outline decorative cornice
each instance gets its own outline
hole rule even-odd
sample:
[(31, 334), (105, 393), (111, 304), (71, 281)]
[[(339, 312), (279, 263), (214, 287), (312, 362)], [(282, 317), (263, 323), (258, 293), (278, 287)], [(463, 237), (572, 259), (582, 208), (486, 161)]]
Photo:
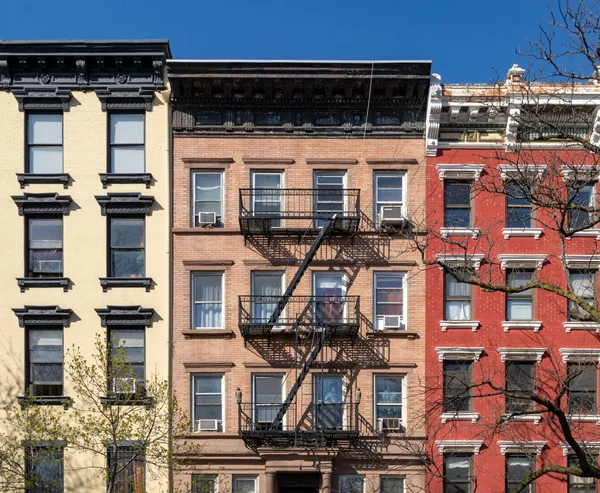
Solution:
[(596, 322), (588, 321), (567, 321), (563, 323), (567, 333), (570, 333), (574, 330), (594, 330), (598, 333), (600, 333), (600, 323)]
[(580, 181), (587, 182), (596, 180), (600, 179), (600, 169), (596, 166), (572, 165), (563, 165), (561, 168), (561, 173), (565, 180), (576, 181)]
[(469, 360), (478, 361), (483, 353), (484, 347), (467, 348), (469, 347), (436, 347), (435, 349), (438, 355), (439, 361), (459, 359), (465, 360)]
[(69, 215), (69, 208), (71, 201), (71, 196), (61, 196), (57, 193), (42, 193), (38, 194), (26, 193), (22, 196), (13, 196), (11, 197), (18, 207), (19, 215), (41, 215), (56, 214)]
[(151, 173), (99, 173), (100, 179), (104, 189), (111, 184), (129, 184), (138, 183), (145, 184), (147, 189), (149, 188), (153, 178)]
[(472, 453), (478, 455), (484, 443), (484, 440), (437, 440), (436, 443), (440, 456), (447, 452), (465, 452)]
[(149, 215), (154, 201), (154, 196), (145, 196), (140, 193), (110, 193), (105, 196), (94, 196), (101, 207), (101, 214), (104, 216), (110, 214), (124, 214), (137, 215), (142, 214)]
[(504, 239), (508, 240), (511, 236), (516, 237), (534, 237), (537, 241), (541, 236), (543, 231), (542, 228), (503, 228), (502, 232), (503, 232)]
[(480, 229), (476, 228), (472, 228), (454, 227), (450, 228), (444, 227), (440, 229), (440, 233), (442, 238), (446, 239), (450, 237), (457, 236), (469, 236), (473, 239), (477, 239), (480, 234)]
[(426, 122), (426, 141), (425, 156), (434, 157), (437, 155), (437, 150), (440, 124), (440, 120), (442, 105), (442, 94), (441, 75), (432, 73), (429, 92), (429, 110)]
[(532, 164), (526, 165), (519, 165), (501, 164), (498, 166), (498, 170), (502, 179), (504, 180), (537, 175), (537, 178), (541, 178), (546, 170), (547, 166), (545, 165)]
[(512, 328), (512, 330), (529, 329), (534, 331), (532, 332), (539, 332), (542, 325), (542, 321), (529, 321), (516, 320), (512, 321), (503, 321), (502, 324), (504, 331), (508, 333)]
[(30, 277), (28, 278), (17, 278), (17, 282), (21, 292), (25, 292), (26, 289), (33, 288), (51, 288), (58, 287), (62, 288), (65, 292), (68, 290), (70, 283), (70, 279), (65, 277)]
[(456, 178), (479, 180), (482, 172), (485, 166), (482, 164), (437, 164), (436, 168), (439, 174), (439, 178), (440, 180)]
[(574, 254), (565, 256), (565, 261), (568, 268), (600, 269), (600, 255), (583, 255)]
[(58, 306), (31, 306), (27, 305), (23, 308), (16, 308), (12, 309), (19, 321), (19, 326), (21, 327), (59, 325), (62, 327), (68, 327), (70, 324), (70, 317), (72, 313), (72, 309), (62, 309)]
[(474, 425), (479, 419), (481, 414), (477, 413), (459, 412), (454, 413), (450, 412), (451, 413), (443, 413), (440, 415), (441, 423), (444, 424), (450, 421), (471, 421)]
[(498, 258), (500, 262), (502, 271), (508, 268), (533, 268), (540, 270), (545, 262), (547, 257), (546, 254), (499, 254)]
[(517, 360), (526, 361), (536, 360), (539, 364), (542, 360), (543, 356), (546, 352), (546, 348), (507, 348), (501, 347), (497, 349), (500, 355), (502, 362)]
[[(478, 271), (484, 258), (484, 254), (467, 254), (463, 255), (445, 254), (437, 254), (436, 259), (439, 263), (454, 267), (468, 266), (473, 268)], [(444, 268), (442, 264), (440, 268)]]
[(516, 452), (517, 453), (528, 453), (532, 454), (541, 455), (543, 449), (547, 443), (546, 441), (502, 441), (498, 440), (497, 443), (500, 449), (502, 455), (506, 455), (506, 453)]
[(131, 278), (113, 278), (107, 277), (105, 278), (99, 278), (100, 284), (105, 293), (108, 289), (117, 288), (144, 288), (148, 293), (152, 286), (152, 279), (147, 277)]
[(68, 187), (70, 180), (70, 175), (66, 173), (54, 174), (21, 173), (17, 173), (16, 176), (22, 190), (26, 186), (30, 184), (62, 184), (65, 189)]
[(101, 319), (101, 327), (109, 327), (112, 325), (118, 325), (144, 327), (150, 327), (152, 323), (152, 318), (154, 314), (154, 309), (150, 308), (143, 308), (140, 306), (118, 306), (110, 305), (105, 308), (96, 308), (95, 310)]
[(564, 363), (568, 363), (572, 361), (581, 361), (600, 362), (600, 348), (596, 349), (582, 348), (560, 348), (559, 351), (560, 354)]
[[(593, 451), (597, 454), (600, 454), (600, 442), (596, 441), (592, 441), (588, 442), (578, 442), (578, 445), (582, 448), (587, 451)], [(563, 451), (563, 455), (566, 456), (573, 453), (571, 446), (565, 441), (560, 441), (560, 445)]]
[(446, 332), (449, 329), (469, 329), (473, 332), (477, 331), (480, 325), (480, 321), (464, 320), (441, 320), (440, 325), (442, 332)]

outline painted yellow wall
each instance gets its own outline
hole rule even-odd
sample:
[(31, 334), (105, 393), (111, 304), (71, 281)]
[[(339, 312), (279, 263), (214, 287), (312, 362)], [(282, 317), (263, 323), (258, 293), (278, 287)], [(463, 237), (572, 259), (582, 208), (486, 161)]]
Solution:
[[(21, 190), (15, 175), (24, 171), (25, 112), (19, 112), (17, 101), (11, 93), (0, 91), (0, 240), (2, 244), (0, 259), (0, 354), (0, 392), (3, 405), (24, 394), (24, 331), (11, 309), (29, 305), (55, 305), (73, 310), (71, 325), (64, 330), (64, 347), (79, 346), (84, 354), (92, 355), (95, 333), (106, 334), (94, 309), (114, 305), (141, 305), (146, 308), (154, 308), (158, 319), (146, 332), (146, 375), (156, 372), (166, 380), (168, 376), (169, 291), (169, 133), (168, 92), (158, 93), (154, 99), (153, 110), (146, 113), (146, 171), (151, 173), (156, 180), (149, 190), (142, 184), (119, 184), (103, 189), (98, 175), (107, 171), (107, 113), (102, 111), (100, 102), (94, 92), (74, 92), (69, 111), (64, 113), (64, 172), (69, 173), (74, 183), (66, 189), (57, 184), (30, 185)], [(105, 195), (110, 192), (138, 192), (155, 197), (155, 204), (152, 214), (146, 218), (146, 275), (154, 280), (154, 288), (148, 293), (142, 288), (115, 288), (103, 294), (98, 278), (106, 276), (106, 217), (102, 215), (94, 195)], [(73, 201), (70, 214), (64, 217), (64, 275), (72, 280), (72, 287), (66, 293), (60, 288), (34, 288), (21, 293), (15, 278), (24, 277), (24, 220), (10, 196), (26, 193), (57, 192), (62, 195), (70, 195)], [(84, 491), (77, 485), (84, 478), (87, 492), (106, 492), (106, 487), (100, 477), (90, 482), (93, 471), (80, 471), (69, 473), (70, 466), (92, 461), (92, 457), (74, 456), (65, 449), (65, 491)], [(165, 478), (155, 481), (147, 474), (147, 492), (167, 491)], [(65, 394), (70, 396), (70, 384), (65, 380)]]

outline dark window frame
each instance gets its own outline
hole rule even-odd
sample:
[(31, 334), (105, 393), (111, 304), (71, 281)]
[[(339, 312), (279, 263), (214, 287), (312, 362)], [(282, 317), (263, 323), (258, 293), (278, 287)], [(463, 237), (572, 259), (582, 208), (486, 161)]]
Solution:
[[(116, 475), (115, 485), (119, 493), (137, 493), (139, 485), (135, 483), (136, 469), (136, 464), (142, 463), (143, 467), (142, 474), (142, 491), (146, 491), (146, 457), (145, 448), (141, 445), (118, 445), (116, 446), (109, 446), (107, 452), (107, 464), (109, 479), (112, 474), (112, 461), (124, 457), (127, 462)], [(121, 484), (122, 479), (119, 479), (119, 475), (126, 474), (125, 484)], [(132, 477), (134, 482), (128, 479)], [(128, 458), (127, 454), (130, 453)]]
[[(146, 131), (147, 133), (146, 111), (134, 110), (107, 110), (107, 174), (115, 175), (124, 174), (142, 174), (146, 172), (146, 165), (147, 151), (146, 147), (147, 143), (147, 138)], [(112, 115), (141, 115), (143, 118), (143, 140), (142, 144), (117, 144), (111, 143), (112, 137)], [(144, 157), (144, 166), (141, 172), (129, 173), (116, 173), (113, 167), (112, 150), (116, 147), (124, 148), (131, 147), (139, 147), (143, 147)]]
[[(573, 188), (573, 184), (568, 186), (568, 199), (570, 205), (584, 205), (582, 204), (577, 204), (577, 196), (587, 187), (591, 187), (590, 200), (591, 204), (584, 206), (593, 208), (598, 198), (598, 181), (593, 180), (587, 181), (577, 182), (576, 189)], [(568, 208), (567, 213), (567, 222), (569, 229), (580, 229), (587, 223), (589, 223), (594, 213), (581, 210)], [(588, 226), (593, 229), (598, 228), (598, 224)], [(579, 215), (585, 220), (573, 218)], [(573, 224), (578, 221), (584, 224)]]
[(114, 268), (112, 258), (113, 249), (111, 232), (113, 220), (134, 219), (142, 221), (143, 231), (143, 244), (142, 248), (124, 247), (117, 249), (124, 251), (139, 251), (143, 252), (144, 261), (143, 272), (140, 276), (125, 277), (124, 279), (140, 280), (146, 278), (146, 219), (145, 215), (141, 214), (130, 215), (130, 214), (123, 215), (119, 214), (112, 214), (108, 216), (107, 225), (107, 277), (110, 279), (120, 279), (123, 277), (114, 276)]
[[(29, 279), (49, 279), (62, 278), (64, 275), (64, 219), (63, 215), (57, 214), (52, 214), (48, 215), (25, 215), (25, 252), (24, 261), (25, 269), (24, 276)], [(36, 276), (32, 271), (32, 268), (30, 260), (31, 247), (30, 246), (30, 227), (31, 221), (55, 220), (60, 219), (61, 223), (61, 239), (62, 247), (60, 250), (62, 254), (61, 257), (62, 267), (61, 272), (54, 275), (43, 276), (45, 275)]]
[[(469, 228), (473, 227), (474, 219), (474, 200), (473, 193), (474, 179), (446, 179), (444, 182), (444, 188), (443, 192), (444, 196), (444, 218), (443, 223), (445, 228)], [(446, 191), (448, 186), (455, 184), (468, 184), (469, 188), (469, 197), (468, 204), (449, 204), (446, 199), (447, 199)], [(454, 210), (468, 210), (469, 216), (468, 224), (462, 225), (450, 225), (447, 220), (446, 213), (447, 209)]]
[[(473, 474), (474, 458), (472, 453), (467, 453), (451, 452), (449, 453), (444, 453), (443, 458), (443, 493), (464, 493), (471, 493), (473, 485)], [(468, 487), (465, 492), (459, 485), (466, 483), (464, 481), (458, 482), (450, 482), (447, 477), (446, 469), (447, 463), (447, 459), (452, 457), (458, 457), (467, 458), (469, 461), (469, 477), (466, 482)]]
[(54, 398), (64, 396), (64, 363), (61, 359), (62, 375), (62, 383), (60, 384), (61, 390), (59, 394), (43, 395), (38, 395), (32, 392), (34, 384), (33, 380), (33, 365), (30, 346), (31, 338), (31, 332), (44, 330), (47, 331), (60, 331), (62, 335), (62, 342), (61, 346), (63, 357), (64, 359), (64, 332), (62, 328), (58, 326), (32, 326), (30, 325), (25, 328), (25, 347), (26, 351), (25, 358), (25, 395), (36, 398)]
[[(191, 493), (218, 493), (218, 476), (209, 474), (192, 474), (191, 481)], [(204, 483), (212, 483), (212, 488), (210, 488)]]
[[(600, 412), (598, 409), (598, 370), (597, 363), (593, 362), (580, 362), (576, 361), (567, 363), (568, 386), (567, 395), (567, 405), (569, 414), (578, 415), (596, 415)], [(593, 380), (595, 387), (592, 389), (588, 388), (576, 390), (572, 388), (574, 380), (577, 383), (577, 376), (573, 376), (571, 373), (573, 368), (575, 367), (584, 369), (579, 372), (579, 376), (583, 375), (587, 370), (594, 371), (595, 377)], [(574, 409), (575, 403), (574, 398), (574, 394), (584, 394), (584, 400), (587, 396), (587, 405), (590, 407), (586, 409)]]
[[(64, 111), (54, 110), (26, 110), (25, 117), (25, 133), (24, 137), (25, 151), (25, 174), (45, 174), (43, 173), (33, 173), (31, 169), (30, 149), (37, 146), (42, 147), (60, 147), (62, 150), (62, 157), (61, 170), (57, 173), (51, 173), (54, 174), (64, 174), (64, 145), (65, 141), (64, 126)], [(61, 115), (61, 127), (62, 140), (61, 144), (34, 144), (30, 143), (30, 138), (29, 125), (31, 115)]]
[[(505, 369), (505, 388), (507, 392), (522, 394), (535, 392), (536, 386), (537, 372), (536, 363), (535, 361), (519, 360), (510, 360), (506, 362)], [(509, 368), (513, 367), (515, 368), (526, 365), (532, 367), (531, 384), (530, 388), (525, 389), (521, 388), (517, 388), (517, 385), (513, 385), (509, 380)], [(529, 400), (524, 404), (520, 404), (521, 398), (505, 395), (505, 412), (508, 414), (519, 414), (533, 412), (535, 404)]]
[[(598, 482), (596, 478), (582, 478), (571, 475), (568, 475), (567, 486), (567, 493), (597, 493), (598, 489)], [(567, 457), (567, 467), (577, 467), (579, 463), (576, 456), (573, 454), (569, 454)], [(583, 480), (592, 480), (591, 484), (577, 484), (572, 482), (576, 478)], [(597, 466), (597, 454), (590, 457), (590, 461)]]
[[(473, 364), (473, 360), (450, 360), (443, 360), (443, 412), (456, 414), (473, 412), (473, 394), (472, 390), (474, 366)], [(449, 384), (450, 382), (447, 367), (451, 364), (468, 364), (468, 372), (463, 372), (468, 375), (468, 381), (464, 381), (465, 385), (469, 386), (468, 393), (462, 392), (456, 392), (461, 397), (452, 397), (450, 391)], [(467, 403), (467, 409), (458, 409), (465, 400)]]
[[(513, 481), (509, 481), (509, 476), (508, 472), (509, 464), (509, 459), (515, 457), (523, 458), (524, 457), (528, 459), (531, 472), (535, 471), (536, 465), (536, 455), (529, 453), (507, 453), (505, 456), (505, 489), (506, 493), (512, 492), (516, 486), (520, 484), (522, 480), (518, 482)], [(535, 493), (535, 481), (534, 483), (529, 484), (527, 488), (522, 491), (525, 493)]]
[[(146, 394), (147, 347), (146, 332), (144, 328), (140, 326), (136, 326), (128, 325), (124, 326), (120, 325), (110, 325), (106, 331), (108, 355), (109, 355), (108, 362), (107, 374), (109, 378), (107, 391), (109, 396), (127, 399), (143, 398)], [(142, 333), (144, 362), (129, 362), (125, 361), (124, 364), (133, 364), (138, 366), (143, 365), (144, 374), (141, 381), (136, 377), (135, 393), (125, 393), (121, 395), (114, 392), (112, 386), (113, 374), (110, 366), (114, 348), (113, 341), (113, 332), (123, 332), (125, 331), (130, 332), (134, 331)], [(135, 378), (130, 376), (121, 378)]]
[[(536, 310), (535, 308), (536, 304), (535, 289), (529, 289), (531, 295), (523, 294), (527, 292), (525, 291), (514, 293), (507, 292), (505, 299), (505, 316), (507, 321), (531, 321), (535, 320), (536, 314)], [(531, 300), (531, 317), (528, 319), (518, 319), (509, 317), (509, 300)], [(534, 270), (528, 268), (526, 269), (510, 268), (506, 270), (506, 281), (508, 286), (510, 286), (511, 278), (509, 277), (513, 274), (520, 274), (527, 273), (531, 274), (530, 283), (533, 279), (534, 275)]]
[[(25, 445), (25, 477), (26, 475), (25, 493), (62, 493), (64, 490), (64, 445), (50, 444), (42, 444), (38, 445)], [(44, 450), (58, 468), (55, 472), (58, 477), (58, 483), (53, 485), (47, 485), (40, 481), (38, 485), (36, 480), (32, 478), (35, 459), (35, 451)]]

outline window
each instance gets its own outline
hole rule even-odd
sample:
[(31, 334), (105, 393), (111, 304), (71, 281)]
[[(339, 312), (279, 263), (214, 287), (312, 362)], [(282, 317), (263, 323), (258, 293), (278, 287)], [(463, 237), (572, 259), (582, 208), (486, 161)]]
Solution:
[(27, 221), (27, 243), (28, 251), (26, 255), (26, 277), (62, 277), (63, 273), (63, 218), (29, 218)]
[(405, 175), (398, 173), (393, 174), (387, 173), (375, 173), (375, 202), (376, 206), (375, 211), (377, 221), (381, 220), (381, 211), (383, 206), (399, 207), (404, 209), (404, 183)]
[(457, 281), (449, 272), (445, 272), (445, 320), (471, 320), (471, 303), (472, 289), (470, 284)]
[[(569, 270), (569, 276), (573, 292), (573, 293), (587, 303), (593, 306), (597, 306), (597, 300), (596, 271), (578, 270)], [(570, 321), (585, 320), (589, 319), (590, 317), (589, 313), (582, 309), (574, 302), (570, 300), (568, 306), (569, 310), (568, 317)]]
[(597, 367), (595, 363), (587, 363), (577, 362), (568, 364), (568, 413), (576, 415), (595, 415), (598, 413), (597, 406)]
[(63, 115), (55, 113), (27, 113), (27, 172), (35, 174), (59, 174), (63, 172)]
[(444, 454), (443, 475), (444, 493), (471, 493), (472, 473), (472, 454), (456, 453)]
[(194, 226), (198, 226), (206, 224), (213, 224), (219, 227), (223, 226), (223, 171), (193, 172), (194, 190), (193, 194), (194, 206), (193, 212), (194, 218)]
[(523, 396), (535, 393), (535, 380), (536, 376), (535, 367), (535, 362), (529, 361), (508, 361), (506, 364), (506, 379), (505, 386), (507, 393), (514, 394), (513, 396), (506, 395), (505, 401), (507, 414), (531, 412), (534, 404), (531, 400), (520, 396)]
[(109, 363), (110, 367), (109, 372), (111, 379), (109, 391), (117, 396), (143, 395), (145, 392), (145, 330), (133, 330), (111, 329), (109, 331), (110, 359)]
[(253, 323), (267, 323), (270, 319), (280, 298), (283, 293), (283, 272), (252, 272), (252, 317)]
[(25, 450), (25, 460), (26, 476), (25, 493), (63, 493), (63, 447), (58, 445), (50, 445), (48, 446), (39, 446), (27, 447)]
[(111, 217), (109, 220), (109, 242), (110, 246), (109, 263), (109, 276), (115, 278), (140, 278), (145, 276), (145, 223), (143, 217), (138, 218), (126, 217)]
[(28, 372), (27, 376), (28, 386), (28, 395), (38, 397), (50, 397), (63, 395), (63, 330), (36, 329), (27, 329), (28, 346), (29, 350), (28, 355)]
[(360, 475), (345, 475), (339, 477), (339, 493), (364, 493), (365, 485), (365, 477)]
[(258, 491), (257, 478), (254, 476), (234, 476), (233, 479), (234, 486), (233, 493), (257, 493)]
[(213, 475), (192, 475), (192, 484), (191, 493), (218, 493), (218, 486), (217, 477)]
[(314, 272), (313, 279), (314, 308), (313, 309), (314, 323), (318, 325), (322, 325), (342, 323), (346, 322), (346, 281), (344, 272)]
[[(263, 216), (275, 217), (283, 215), (284, 200), (283, 191), (283, 173), (279, 172), (252, 172), (252, 185), (253, 189), (252, 202), (252, 213), (257, 216)], [(270, 219), (271, 227), (278, 227), (282, 226), (282, 219)]]
[(446, 180), (444, 183), (444, 227), (467, 228), (471, 226), (471, 191), (472, 181), (458, 181)]
[[(254, 408), (254, 421), (255, 429), (267, 429), (274, 421), (281, 407), (283, 400), (283, 396), (282, 392), (284, 375), (254, 375), (253, 379), (254, 387), (254, 394), (253, 398)], [(279, 423), (280, 427), (284, 424)]]
[(206, 374), (193, 376), (193, 411), (194, 427), (195, 431), (224, 431), (223, 406), (224, 399), (223, 384), (223, 375)]
[(145, 491), (145, 451), (143, 445), (133, 446), (119, 446), (110, 448), (107, 455), (108, 461), (108, 480), (114, 487), (110, 490), (122, 493), (139, 493)]
[(222, 315), (223, 307), (223, 273), (195, 273), (192, 275), (193, 293), (193, 327), (197, 329), (216, 328), (223, 328), (223, 319)]
[[(346, 208), (344, 191), (346, 179), (346, 172), (316, 172), (314, 176), (315, 200), (314, 206), (315, 210), (315, 215), (320, 218), (330, 218), (335, 214), (344, 213)], [(317, 227), (322, 227), (326, 225), (326, 221), (322, 219), (317, 219), (316, 223)]]
[(394, 430), (398, 431), (402, 429), (404, 424), (403, 415), (403, 396), (402, 391), (403, 381), (402, 377), (394, 376), (375, 376), (375, 386), (376, 390), (375, 397), (375, 404), (376, 408), (375, 417), (377, 429), (382, 431), (389, 430)]
[[(570, 475), (568, 477), (568, 493), (597, 493), (597, 482), (595, 478), (587, 478)], [(578, 467), (579, 463), (576, 456), (570, 455), (568, 458), (568, 467)], [(591, 458), (592, 462), (595, 466), (596, 462), (595, 458)]]
[(404, 493), (405, 489), (405, 481), (404, 477), (386, 476), (381, 476), (380, 481), (380, 493)]
[[(535, 467), (535, 456), (524, 454), (507, 454), (505, 463), (506, 471), (506, 492), (509, 493), (513, 491), (528, 475), (532, 473)], [(523, 490), (526, 493), (533, 493), (535, 485), (531, 484)]]
[(574, 229), (579, 229), (591, 226), (595, 219), (594, 214), (590, 211), (579, 208), (594, 208), (596, 199), (595, 195), (596, 183), (591, 183), (585, 184), (579, 183), (569, 188), (569, 200), (571, 200), (571, 207), (568, 211), (568, 220), (569, 228)]
[(142, 113), (113, 113), (109, 115), (110, 123), (110, 159), (109, 172), (118, 174), (127, 173), (143, 173), (145, 169), (145, 151), (144, 147), (145, 139), (145, 130), (144, 125), (145, 115)]
[(508, 182), (506, 186), (507, 207), (506, 224), (506, 228), (529, 228), (533, 227), (532, 205), (527, 198), (523, 185), (515, 182)]
[[(506, 302), (506, 312), (507, 320), (511, 321), (518, 320), (533, 320), (533, 289), (529, 289), (519, 292), (512, 292), (507, 293)], [(532, 282), (533, 276), (533, 272), (528, 270), (523, 270), (511, 269), (507, 271), (507, 283), (510, 288), (520, 288)]]
[(316, 375), (314, 382), (314, 396), (315, 414), (314, 423), (317, 429), (340, 430), (344, 429), (345, 397), (343, 377), (339, 376), (326, 376)]
[(463, 412), (467, 412), (471, 410), (471, 395), (470, 388), (472, 384), (472, 361), (453, 361), (449, 360), (443, 362), (444, 394), (444, 412), (450, 412), (454, 413)]
[(375, 273), (375, 310), (376, 330), (382, 330), (388, 328), (406, 328), (406, 323), (404, 313), (405, 306), (404, 299), (405, 295), (404, 286), (406, 276), (402, 273)]

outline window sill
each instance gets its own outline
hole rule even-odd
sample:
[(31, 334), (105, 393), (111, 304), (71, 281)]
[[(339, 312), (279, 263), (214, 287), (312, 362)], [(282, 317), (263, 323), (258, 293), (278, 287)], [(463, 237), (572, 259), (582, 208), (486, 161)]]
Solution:
[(62, 288), (65, 292), (68, 290), (70, 283), (70, 279), (65, 277), (61, 277), (51, 278), (49, 277), (45, 278), (17, 278), (18, 285), (21, 292), (25, 292), (26, 289), (33, 288), (53, 288), (57, 287)]
[(105, 188), (112, 184), (133, 184), (140, 183), (145, 184), (146, 188), (150, 188), (153, 177), (151, 173), (100, 173), (99, 175), (104, 189)]
[(189, 234), (193, 235), (216, 234), (241, 234), (241, 228), (223, 227), (204, 228), (202, 227), (189, 227), (187, 228), (173, 228), (172, 231), (175, 234)]
[(542, 325), (542, 321), (503, 321), (502, 324), (504, 332), (508, 332), (512, 329), (513, 330), (518, 329), (516, 330), (523, 329), (530, 329), (535, 332), (539, 332)]
[(386, 338), (390, 337), (395, 338), (399, 338), (416, 339), (420, 337), (419, 333), (413, 332), (409, 332), (403, 329), (385, 329), (381, 330), (375, 330), (367, 331), (366, 334), (369, 337), (375, 337)]
[(573, 237), (592, 237), (596, 239), (596, 240), (600, 240), (600, 229), (587, 229), (589, 230), (585, 230), (574, 233), (570, 236), (567, 237), (567, 239), (571, 239)]
[(203, 338), (201, 337), (212, 338), (210, 337), (219, 338), (230, 339), (234, 337), (234, 333), (232, 330), (216, 329), (192, 329), (188, 330), (183, 330), (182, 333), (186, 338)]
[(505, 228), (501, 231), (503, 231), (504, 239), (508, 239), (512, 236), (513, 237), (533, 237), (537, 240), (539, 240), (542, 234), (542, 228)]
[(62, 184), (64, 189), (68, 188), (71, 179), (69, 174), (65, 173), (49, 174), (23, 173), (17, 173), (17, 178), (21, 189), (25, 188), (27, 185), (36, 184)]
[(440, 320), (440, 326), (443, 332), (445, 332), (449, 329), (470, 329), (474, 332), (476, 332), (480, 326), (480, 322), (478, 321), (448, 320)]
[(476, 228), (462, 228), (458, 227), (454, 228), (447, 228), (445, 227), (440, 229), (440, 233), (443, 238), (447, 238), (453, 236), (469, 236), (473, 239), (477, 239), (480, 234), (480, 230)]
[(533, 422), (533, 424), (538, 425), (541, 420), (541, 414), (525, 414), (521, 415), (503, 414), (501, 419), (504, 421), (516, 421)]
[(100, 396), (100, 403), (104, 405), (131, 406), (138, 406), (136, 405), (145, 406), (153, 406), (155, 402), (152, 397), (130, 396), (119, 396), (121, 397), (113, 396)]
[(471, 421), (472, 423), (476, 423), (480, 417), (479, 413), (472, 413), (461, 412), (457, 413), (442, 413), (440, 417), (443, 425), (449, 421)]
[(148, 293), (151, 289), (152, 283), (152, 278), (99, 278), (101, 286), (104, 292), (112, 288), (145, 288)]
[(579, 422), (592, 422), (597, 424), (595, 425), (600, 425), (600, 415), (580, 415), (568, 414), (566, 418), (570, 421)]
[(574, 330), (594, 330), (598, 333), (600, 333), (600, 323), (588, 321), (571, 321), (569, 322), (564, 322), (564, 326), (567, 333), (571, 333), (573, 329)]
[(20, 406), (23, 407), (27, 405), (40, 405), (63, 406), (66, 408), (71, 405), (73, 401), (70, 397), (66, 396), (49, 396), (45, 397), (41, 396), (17, 396), (17, 401)]

